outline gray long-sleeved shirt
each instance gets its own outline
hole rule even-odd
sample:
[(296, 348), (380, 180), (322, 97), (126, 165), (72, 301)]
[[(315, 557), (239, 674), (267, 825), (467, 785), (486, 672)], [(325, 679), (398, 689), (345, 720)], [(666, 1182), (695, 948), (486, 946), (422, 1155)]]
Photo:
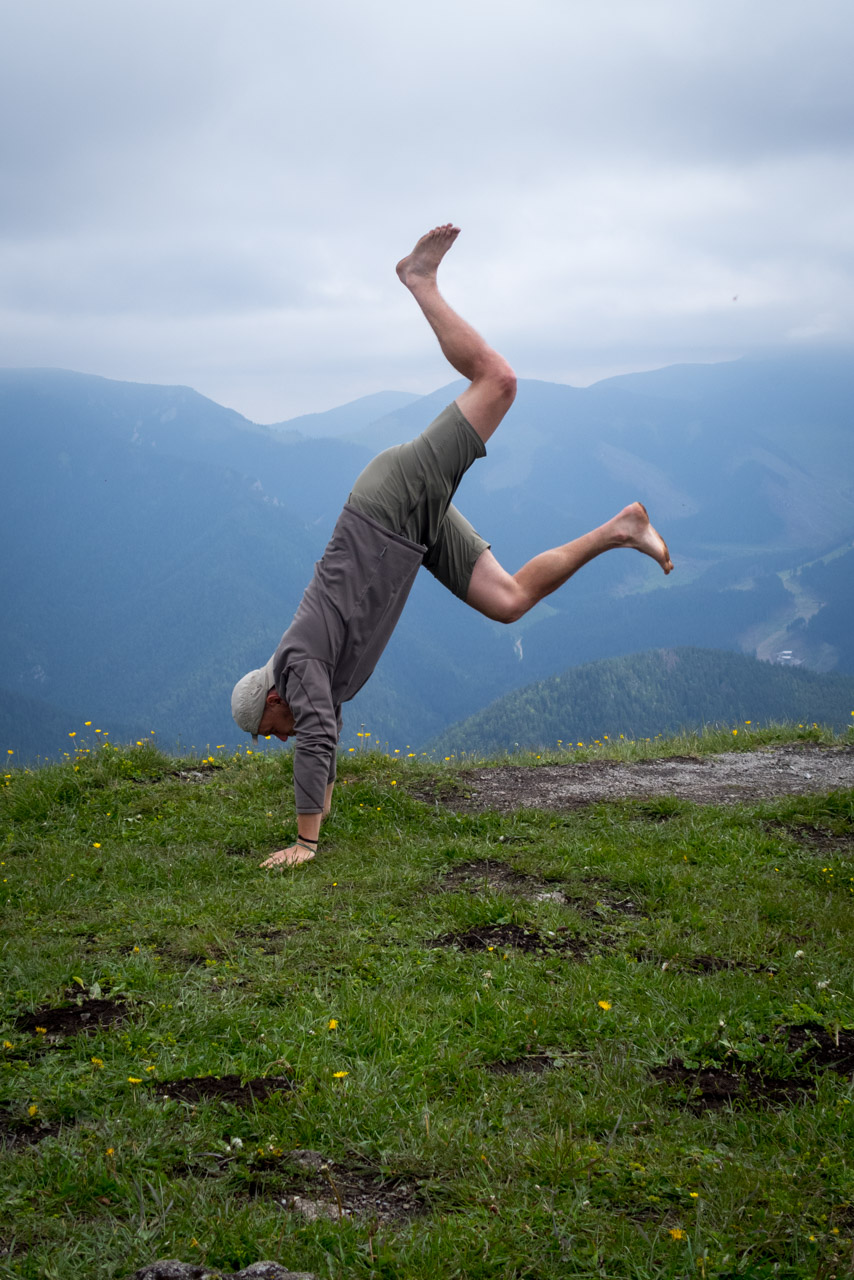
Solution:
[(352, 699), (371, 675), (397, 623), (427, 548), (388, 530), (370, 517), (346, 504), (292, 622), (283, 636), (273, 659), (276, 688), (293, 713), (295, 725), (294, 780), (297, 813), (322, 813), (327, 784), (334, 781), (337, 745), (341, 727), (341, 703)]

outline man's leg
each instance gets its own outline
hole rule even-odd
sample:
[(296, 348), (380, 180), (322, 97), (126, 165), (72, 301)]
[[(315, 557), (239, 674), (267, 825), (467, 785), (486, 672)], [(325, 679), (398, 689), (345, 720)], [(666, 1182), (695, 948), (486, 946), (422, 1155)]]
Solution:
[(471, 385), (458, 397), (456, 403), (479, 436), (486, 444), (515, 399), (516, 377), (508, 362), (491, 348), (478, 333), (451, 308), (438, 292), (437, 273), (440, 262), (459, 234), (459, 229), (447, 223), (423, 235), (411, 253), (397, 264), (397, 274), (411, 292), (437, 337), (444, 355), (456, 371), (470, 380)]
[(491, 619), (508, 623), (518, 620), (541, 600), (559, 588), (582, 566), (606, 551), (621, 548), (635, 549), (656, 560), (667, 575), (673, 567), (666, 544), (651, 524), (645, 507), (638, 501), (625, 508), (604, 525), (564, 545), (541, 553), (512, 575), (503, 568), (489, 550), (484, 551), (475, 564), (465, 602)]
[[(511, 367), (441, 298), (437, 283), (438, 266), (460, 232), (451, 224), (444, 224), (422, 236), (411, 253), (396, 266), (399, 277), (413, 295), (435, 333), (448, 362), (472, 383), (455, 402), (484, 443), (490, 438), (515, 399), (516, 379)], [(673, 568), (665, 542), (652, 527), (643, 504), (633, 503), (600, 528), (534, 558), (513, 575), (504, 570), (489, 550), (483, 551), (475, 563), (465, 598), (467, 603), (492, 619), (514, 622), (568, 580), (579, 568), (603, 552), (622, 547), (633, 548), (654, 558), (667, 574)]]

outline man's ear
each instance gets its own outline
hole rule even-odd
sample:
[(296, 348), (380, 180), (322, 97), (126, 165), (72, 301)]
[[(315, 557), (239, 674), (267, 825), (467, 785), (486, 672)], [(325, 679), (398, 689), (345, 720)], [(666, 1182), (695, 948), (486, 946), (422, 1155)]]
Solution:
[(282, 699), (275, 689), (271, 689), (266, 696), (265, 703), (267, 707), (282, 703)]

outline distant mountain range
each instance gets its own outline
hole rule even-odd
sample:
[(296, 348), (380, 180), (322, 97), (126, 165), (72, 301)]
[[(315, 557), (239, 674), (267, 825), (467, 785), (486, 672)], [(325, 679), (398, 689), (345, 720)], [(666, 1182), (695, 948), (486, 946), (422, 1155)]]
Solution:
[(444, 730), (436, 746), (459, 753), (497, 753), (514, 750), (577, 745), (612, 737), (643, 738), (707, 726), (743, 727), (787, 720), (833, 726), (838, 732), (854, 724), (854, 675), (822, 675), (799, 668), (773, 665), (742, 654), (688, 648), (658, 650), (581, 665), (503, 696), (476, 714)]
[[(459, 490), (458, 503), (510, 570), (544, 548), (574, 537), (639, 496), (670, 543), (677, 570), (668, 580), (644, 556), (616, 554), (599, 559), (520, 624), (506, 629), (473, 614), (423, 573), (376, 675), (345, 713), (345, 742), (363, 725), (396, 748), (423, 743), (506, 693), (579, 663), (658, 647), (703, 646), (773, 657), (779, 651), (816, 670), (854, 673), (854, 359), (851, 352), (810, 352), (706, 366), (684, 366), (612, 379), (584, 389), (522, 380), (515, 407)], [(323, 414), (262, 428), (186, 388), (121, 383), (62, 370), (0, 370), (0, 519), (3, 626), (0, 635), (0, 722), (10, 748), (56, 750), (56, 734), (77, 731), (84, 720), (138, 734), (155, 731), (168, 748), (245, 742), (230, 720), (229, 693), (236, 677), (269, 657), (291, 616), (355, 477), (376, 449), (414, 435), (459, 391), (459, 382), (423, 398), (388, 391)]]

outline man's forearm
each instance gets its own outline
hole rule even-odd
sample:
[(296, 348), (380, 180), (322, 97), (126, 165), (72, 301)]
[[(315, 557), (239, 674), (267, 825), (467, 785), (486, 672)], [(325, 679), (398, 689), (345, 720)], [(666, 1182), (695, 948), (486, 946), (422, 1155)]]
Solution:
[(323, 813), (302, 813), (298, 815), (298, 838), (302, 838), (309, 842), (316, 843), (318, 842)]
[(298, 835), (313, 843), (318, 841), (322, 822), (329, 815), (334, 787), (334, 782), (327, 784), (324, 801), (324, 807), (322, 813), (298, 813)]

